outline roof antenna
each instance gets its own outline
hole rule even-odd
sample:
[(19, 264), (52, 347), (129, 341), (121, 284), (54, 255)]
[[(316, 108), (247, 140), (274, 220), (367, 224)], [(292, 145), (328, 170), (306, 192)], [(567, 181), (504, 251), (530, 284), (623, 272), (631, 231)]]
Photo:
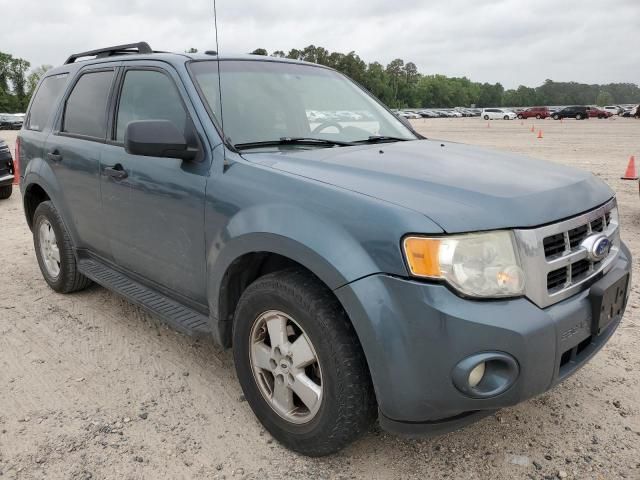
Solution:
[(223, 111), (222, 96), (221, 78), (220, 59), (220, 53), (218, 37), (217, 14), (216, 0), (213, 0), (214, 12), (214, 18), (215, 38), (217, 58), (218, 79), (220, 110), (220, 119), (222, 134), (223, 153), (225, 157), (225, 163), (226, 161), (226, 156), (225, 147), (226, 137), (224, 131)]

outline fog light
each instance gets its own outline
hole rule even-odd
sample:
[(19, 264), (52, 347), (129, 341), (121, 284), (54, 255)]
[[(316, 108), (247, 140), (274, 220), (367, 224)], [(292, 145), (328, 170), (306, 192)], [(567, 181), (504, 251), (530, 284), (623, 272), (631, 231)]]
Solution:
[(472, 398), (491, 398), (506, 392), (515, 382), (519, 375), (519, 366), (515, 358), (504, 352), (480, 352), (469, 356), (459, 362), (454, 368), (451, 374), (453, 383), (459, 391)]
[(472, 369), (469, 375), (468, 380), (469, 386), (474, 389), (481, 381), (484, 376), (486, 368), (486, 362), (482, 362)]

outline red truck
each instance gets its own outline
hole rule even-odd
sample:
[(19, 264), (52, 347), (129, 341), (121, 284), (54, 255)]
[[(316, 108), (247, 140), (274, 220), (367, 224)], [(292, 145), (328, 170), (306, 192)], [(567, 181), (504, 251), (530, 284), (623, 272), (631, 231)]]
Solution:
[(518, 119), (525, 119), (533, 117), (537, 119), (545, 119), (550, 116), (550, 110), (546, 107), (530, 107), (518, 113)]

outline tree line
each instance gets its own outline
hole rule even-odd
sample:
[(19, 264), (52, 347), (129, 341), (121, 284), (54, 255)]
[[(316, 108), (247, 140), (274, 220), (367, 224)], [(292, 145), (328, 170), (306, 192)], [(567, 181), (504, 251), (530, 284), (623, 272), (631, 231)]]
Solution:
[(10, 54), (6, 53), (0, 51), (0, 112), (5, 113), (25, 113), (30, 99), (40, 79), (51, 66), (45, 65), (41, 66), (29, 71), (31, 65), (29, 61), (21, 58), (14, 57)]
[[(640, 88), (634, 83), (615, 83), (603, 85), (546, 80), (543, 85), (534, 88), (520, 85), (517, 89), (506, 89), (499, 83), (494, 84), (474, 82), (466, 77), (450, 77), (438, 74), (427, 75), (419, 73), (415, 63), (396, 59), (385, 66), (378, 62), (366, 63), (353, 51), (348, 53), (330, 52), (324, 48), (311, 45), (302, 49), (292, 49), (287, 53), (280, 50), (272, 52), (272, 56), (306, 61), (331, 67), (351, 77), (392, 108), (414, 108), (471, 106), (486, 107), (522, 107), (540, 105), (599, 105), (640, 103)], [(266, 49), (260, 48), (250, 53), (260, 55), (269, 55)]]
[[(280, 50), (272, 52), (271, 56), (301, 60), (328, 66), (344, 73), (359, 83), (392, 108), (416, 108), (469, 106), (488, 107), (522, 107), (540, 105), (599, 105), (640, 103), (640, 88), (634, 83), (614, 83), (603, 85), (546, 80), (542, 85), (535, 87), (520, 86), (516, 89), (506, 89), (499, 83), (494, 84), (474, 82), (466, 77), (450, 77), (438, 74), (425, 75), (420, 73), (414, 63), (396, 59), (385, 66), (378, 62), (366, 63), (353, 51), (348, 53), (330, 52), (324, 48), (311, 45), (302, 49), (292, 49), (287, 53)], [(31, 70), (31, 62), (0, 51), (0, 113), (25, 112), (32, 94), (40, 79), (51, 66), (43, 65)], [(268, 55), (267, 49), (259, 48), (250, 53), (261, 55)], [(188, 52), (195, 53), (198, 49), (192, 48)]]

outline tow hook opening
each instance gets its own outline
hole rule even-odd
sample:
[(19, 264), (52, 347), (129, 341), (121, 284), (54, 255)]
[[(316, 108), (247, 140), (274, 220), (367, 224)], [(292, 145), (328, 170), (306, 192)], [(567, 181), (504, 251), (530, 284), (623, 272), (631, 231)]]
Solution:
[(494, 397), (508, 390), (515, 382), (519, 374), (519, 367), (517, 362), (511, 355), (501, 352), (482, 352), (469, 356), (457, 364), (452, 373), (452, 380), (457, 389), (469, 397), (481, 399)]

